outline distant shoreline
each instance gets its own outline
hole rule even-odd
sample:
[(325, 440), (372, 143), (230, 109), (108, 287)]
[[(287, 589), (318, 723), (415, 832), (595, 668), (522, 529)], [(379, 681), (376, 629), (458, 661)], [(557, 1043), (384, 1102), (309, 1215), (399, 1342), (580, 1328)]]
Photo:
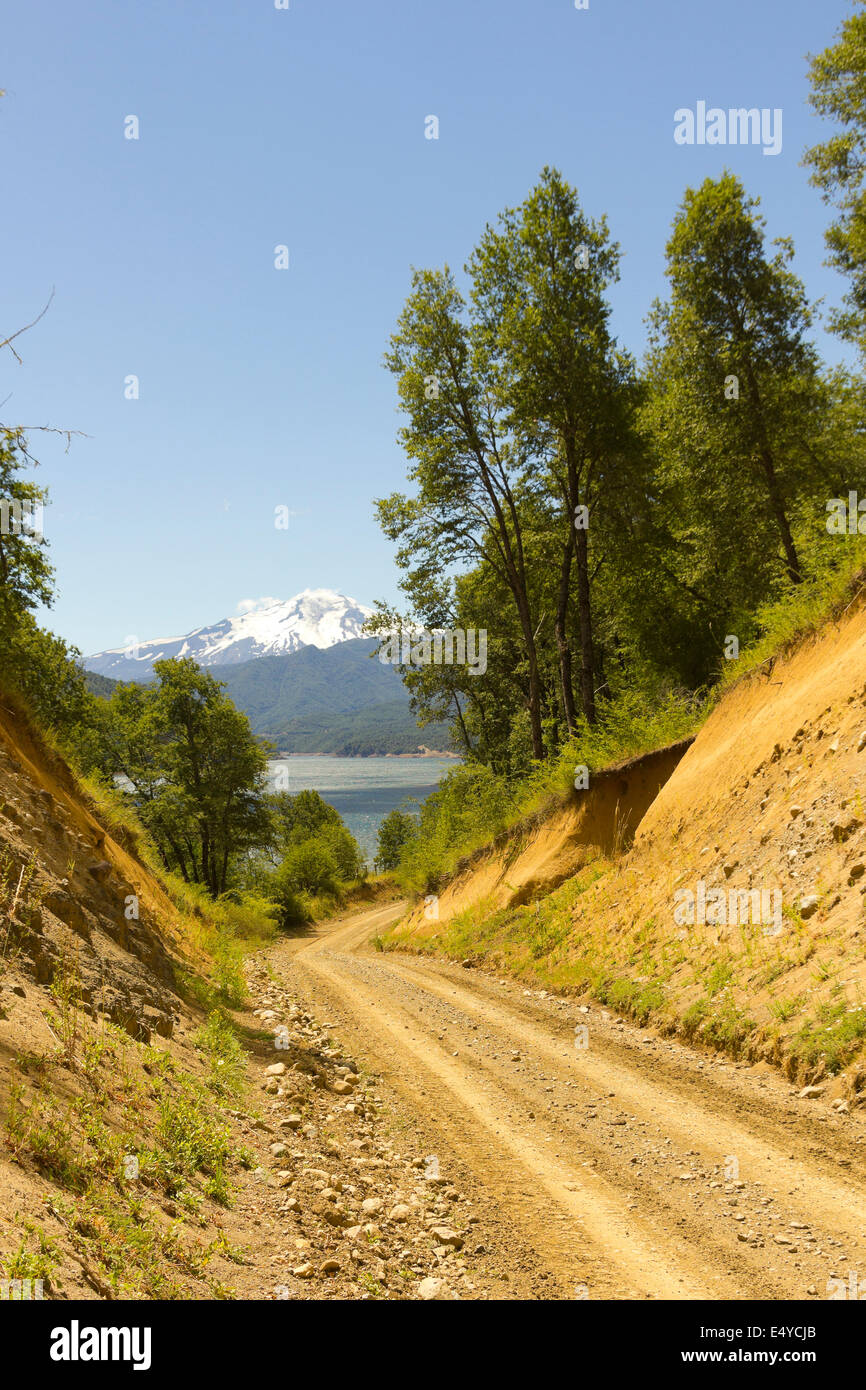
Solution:
[(317, 753), (307, 752), (299, 753), (277, 752), (270, 760), (288, 760), (296, 758), (327, 758), (343, 760), (363, 760), (376, 757), (381, 757), (399, 759), (413, 759), (422, 760), (432, 758), (444, 758), (460, 761), (460, 754), (448, 751), (442, 751), (424, 748), (424, 750), (413, 753), (391, 753), (351, 754)]

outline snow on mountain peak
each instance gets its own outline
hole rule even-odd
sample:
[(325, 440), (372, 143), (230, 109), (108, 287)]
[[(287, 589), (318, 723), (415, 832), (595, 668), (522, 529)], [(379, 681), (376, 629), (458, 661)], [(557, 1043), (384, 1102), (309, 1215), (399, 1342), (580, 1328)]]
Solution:
[(325, 648), (363, 635), (363, 625), (372, 610), (331, 589), (307, 589), (287, 600), (269, 599), (244, 599), (237, 605), (238, 615), (178, 637), (131, 643), (121, 648), (110, 649), (86, 658), (84, 664), (90, 670), (120, 680), (148, 680), (152, 675), (154, 661), (170, 657), (191, 657), (204, 667), (236, 664), (262, 656), (286, 654), (308, 645)]

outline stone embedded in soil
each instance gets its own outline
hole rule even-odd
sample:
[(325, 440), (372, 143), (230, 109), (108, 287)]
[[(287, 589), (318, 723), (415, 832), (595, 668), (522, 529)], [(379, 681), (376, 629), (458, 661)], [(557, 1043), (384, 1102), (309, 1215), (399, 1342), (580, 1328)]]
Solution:
[(463, 1245), (463, 1239), (451, 1227), (444, 1226), (434, 1226), (431, 1231), (438, 1244), (448, 1246), (456, 1250), (460, 1250)]
[(419, 1297), (424, 1301), (441, 1301), (448, 1298), (448, 1292), (444, 1280), (433, 1277), (427, 1277), (420, 1281), (418, 1288)]

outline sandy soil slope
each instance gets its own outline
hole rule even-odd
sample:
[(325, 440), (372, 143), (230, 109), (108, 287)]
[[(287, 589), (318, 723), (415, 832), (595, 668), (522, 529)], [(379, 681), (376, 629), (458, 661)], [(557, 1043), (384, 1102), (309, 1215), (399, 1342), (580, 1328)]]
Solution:
[(857, 1115), (836, 1115), (824, 1100), (806, 1099), (766, 1065), (734, 1065), (623, 1021), (600, 1007), (552, 997), (459, 965), (375, 951), (370, 939), (400, 907), (348, 919), (268, 952), (274, 976), (290, 970), (305, 994), (334, 1021), (335, 1030), (395, 1091), (414, 1118), (416, 1138), (444, 1166), (460, 1166), (463, 1187), (473, 1200), (494, 1204), (515, 1233), (515, 1294), (519, 1294), (525, 1250), (547, 1275), (546, 1296), (563, 1298), (654, 1299), (827, 1298), (850, 1271), (866, 1271), (866, 1177), (863, 1170), (864, 1123)]
[[(802, 1084), (834, 1075), (838, 1098), (851, 1106), (866, 1103), (866, 608), (862, 596), (793, 650), (764, 664), (729, 690), (641, 816), (633, 842), (625, 854), (605, 852), (527, 910), (514, 901), (504, 909), (490, 891), (491, 850), (439, 894), (439, 920), (422, 905), (409, 913), (389, 942), (407, 950), (441, 951), (459, 960), (470, 955), (544, 986), (590, 995), (738, 1056), (777, 1063)], [(524, 862), (546, 854), (546, 840), (559, 832), (559, 814), (521, 849)]]
[[(438, 896), (437, 921), (445, 923), (472, 905), (484, 901), (489, 910), (528, 903), (549, 892), (599, 856), (615, 853), (632, 840), (638, 824), (676, 768), (692, 741), (687, 739), (595, 774), (588, 789), (575, 793), (552, 811), (530, 818), (507, 831), (468, 859)], [(423, 927), (427, 916), (423, 902), (407, 913), (405, 928)]]

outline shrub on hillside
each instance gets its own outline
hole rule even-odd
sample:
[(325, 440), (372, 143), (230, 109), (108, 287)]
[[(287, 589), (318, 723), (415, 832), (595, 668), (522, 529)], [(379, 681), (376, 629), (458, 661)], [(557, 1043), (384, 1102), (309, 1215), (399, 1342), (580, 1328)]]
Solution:
[(415, 816), (396, 807), (384, 818), (379, 827), (375, 865), (378, 870), (386, 872), (396, 869), (399, 863), (404, 846), (416, 833), (418, 823)]

